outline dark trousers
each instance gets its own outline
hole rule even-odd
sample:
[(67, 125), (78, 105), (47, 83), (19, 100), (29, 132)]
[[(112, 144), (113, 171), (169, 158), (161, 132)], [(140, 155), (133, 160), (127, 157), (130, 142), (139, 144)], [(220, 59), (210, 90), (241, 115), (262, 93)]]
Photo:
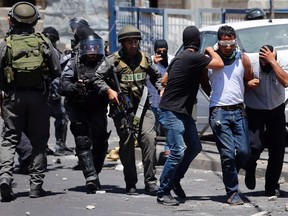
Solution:
[[(142, 155), (142, 159), (144, 170), (144, 181), (145, 185), (153, 184), (157, 182), (157, 180), (155, 176), (156, 172), (156, 166), (155, 168), (156, 160), (156, 148), (155, 141), (156, 133), (154, 129), (155, 120), (153, 112), (149, 109), (145, 108), (142, 115), (139, 129), (140, 133), (138, 137), (138, 143), (141, 149)], [(123, 171), (126, 184), (126, 187), (130, 187), (135, 186), (138, 180), (136, 167), (135, 162), (135, 137), (127, 132), (127, 130), (123, 129), (123, 123), (125, 120), (124, 116), (123, 118), (115, 118), (114, 122), (119, 138), (120, 138), (119, 143), (120, 148), (119, 153), (120, 159), (123, 165), (124, 169)]]
[(285, 135), (286, 131), (285, 126), (285, 106), (286, 105), (282, 104), (276, 108), (272, 110), (264, 110), (252, 109), (246, 106), (246, 113), (247, 111), (249, 129), (250, 133), (251, 153), (251, 157), (249, 162), (247, 163), (246, 168), (247, 171), (251, 170), (254, 171), (257, 165), (257, 161), (260, 157), (261, 153), (263, 152), (264, 148), (268, 148), (269, 156), (265, 178), (265, 190), (268, 191), (274, 190), (279, 188), (278, 180), (279, 180), (282, 170), (285, 151)]
[(5, 126), (3, 128), (2, 135), (3, 139), (0, 148), (0, 178), (4, 177), (13, 180), (14, 157), (16, 151), (16, 147), (21, 140), (22, 132), (26, 134), (31, 143), (32, 147), (31, 163), (29, 168), (30, 176), (30, 185), (31, 189), (40, 188), (42, 187), (47, 165), (46, 150), (49, 137), (49, 129), (50, 125), (47, 98), (41, 91), (14, 91), (5, 92), (3, 103), (3, 117)]

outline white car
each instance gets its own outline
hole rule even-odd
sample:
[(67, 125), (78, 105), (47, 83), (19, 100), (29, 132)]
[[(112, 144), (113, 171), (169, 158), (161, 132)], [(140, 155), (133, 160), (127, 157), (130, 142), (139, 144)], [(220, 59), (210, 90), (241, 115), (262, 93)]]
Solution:
[[(234, 28), (236, 32), (237, 38), (237, 42), (241, 50), (245, 52), (250, 58), (251, 62), (255, 61), (259, 61), (258, 53), (260, 48), (264, 45), (268, 44), (273, 46), (277, 51), (277, 56), (288, 63), (288, 19), (264, 19), (258, 20), (227, 23), (205, 27), (200, 28), (201, 35), (201, 39), (200, 52), (204, 53), (205, 47), (212, 46), (217, 43), (217, 32), (220, 26), (224, 25), (228, 25)], [(288, 125), (288, 107), (287, 105), (285, 110), (286, 118), (286, 125)], [(286, 88), (286, 99), (285, 103), (287, 104), (288, 100), (288, 88)], [(184, 48), (182, 46), (177, 52)]]

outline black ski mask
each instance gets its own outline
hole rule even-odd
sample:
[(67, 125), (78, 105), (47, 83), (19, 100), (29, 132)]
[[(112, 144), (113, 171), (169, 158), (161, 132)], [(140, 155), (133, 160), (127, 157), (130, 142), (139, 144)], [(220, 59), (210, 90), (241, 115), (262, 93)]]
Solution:
[[(166, 40), (162, 39), (163, 40), (156, 40), (154, 44), (154, 49), (155, 53), (159, 54), (160, 55), (161, 55), (162, 60), (160, 62), (166, 69), (168, 65), (168, 53), (167, 53), (168, 49), (168, 45)], [(157, 48), (158, 49), (160, 48), (165, 48), (167, 51), (157, 52)]]
[[(262, 61), (259, 61), (261, 70), (265, 73), (267, 73), (267, 74), (271, 72), (272, 71), (272, 67), (271, 64), (267, 63), (264, 65), (260, 62)], [(265, 50), (265, 46), (272, 52), (273, 52), (274, 48), (270, 45), (265, 45), (263, 46), (260, 48), (260, 52), (263, 47)], [(276, 55), (276, 61), (277, 59), (277, 53)]]
[(183, 32), (183, 39), (184, 49), (191, 48), (192, 48), (196, 51), (198, 51), (200, 46), (200, 33), (197, 27), (195, 26), (189, 26), (185, 28)]

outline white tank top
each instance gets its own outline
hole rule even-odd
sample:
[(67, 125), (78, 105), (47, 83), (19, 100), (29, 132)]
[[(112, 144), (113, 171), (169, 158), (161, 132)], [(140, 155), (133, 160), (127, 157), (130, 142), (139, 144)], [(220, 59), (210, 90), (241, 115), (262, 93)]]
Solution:
[(235, 104), (243, 103), (244, 99), (244, 68), (240, 54), (239, 58), (236, 58), (233, 64), (225, 66), (224, 65), (224, 69), (216, 70), (208, 69), (208, 76), (210, 80), (211, 88), (210, 104), (209, 107), (220, 106), (237, 105)]

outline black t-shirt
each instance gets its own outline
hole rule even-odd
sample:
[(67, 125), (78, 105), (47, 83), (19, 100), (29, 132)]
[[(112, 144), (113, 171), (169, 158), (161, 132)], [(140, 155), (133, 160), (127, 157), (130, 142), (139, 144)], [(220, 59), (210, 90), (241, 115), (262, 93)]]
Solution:
[(160, 108), (172, 111), (179, 113), (190, 115), (192, 114), (193, 105), (196, 98), (199, 87), (200, 80), (202, 69), (206, 67), (210, 63), (212, 59), (200, 53), (190, 51), (187, 49), (180, 52), (173, 60), (170, 64), (168, 68), (168, 82), (163, 95), (160, 102), (159, 106)]

